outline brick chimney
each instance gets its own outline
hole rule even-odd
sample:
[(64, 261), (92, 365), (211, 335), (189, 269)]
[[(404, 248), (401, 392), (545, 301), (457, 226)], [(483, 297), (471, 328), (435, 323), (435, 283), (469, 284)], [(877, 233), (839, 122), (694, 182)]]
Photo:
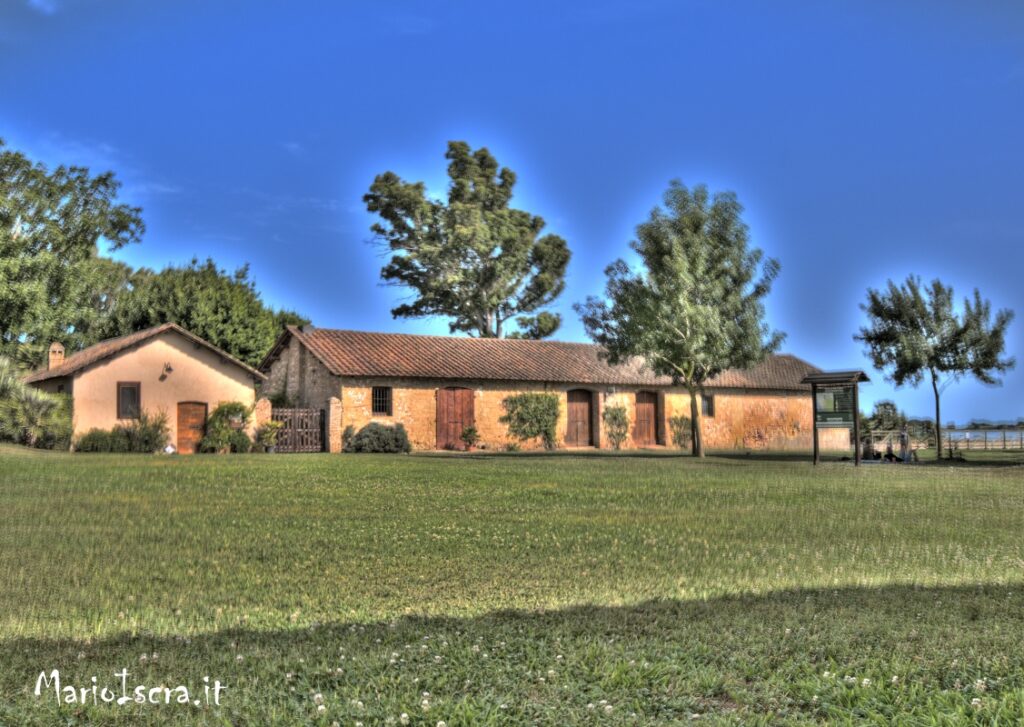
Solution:
[(52, 342), (49, 348), (48, 357), (48, 369), (53, 369), (59, 366), (64, 362), (65, 356), (65, 348), (60, 342)]

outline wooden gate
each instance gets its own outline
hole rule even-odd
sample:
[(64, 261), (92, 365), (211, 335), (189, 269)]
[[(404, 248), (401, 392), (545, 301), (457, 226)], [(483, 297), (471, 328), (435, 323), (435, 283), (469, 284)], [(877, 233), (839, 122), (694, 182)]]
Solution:
[(590, 391), (577, 389), (567, 391), (567, 429), (565, 441), (567, 446), (574, 446), (585, 447), (594, 444), (591, 432), (592, 412), (592, 396)]
[(461, 437), (466, 427), (473, 426), (475, 421), (474, 408), (474, 393), (472, 389), (453, 387), (438, 389), (437, 396), (436, 429), (437, 449), (452, 449), (465, 450), (466, 446)]
[(636, 393), (635, 420), (633, 439), (634, 446), (647, 446), (656, 444), (657, 428), (657, 394), (653, 392), (641, 391)]
[(272, 420), (282, 424), (277, 437), (276, 451), (285, 453), (304, 452), (318, 452), (323, 451), (324, 437), (324, 411), (317, 409), (293, 408), (273, 408), (272, 413)]

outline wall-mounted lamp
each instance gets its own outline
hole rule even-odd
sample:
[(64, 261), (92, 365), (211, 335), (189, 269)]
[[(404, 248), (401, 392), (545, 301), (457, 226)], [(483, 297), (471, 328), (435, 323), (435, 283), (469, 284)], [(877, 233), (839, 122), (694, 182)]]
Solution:
[(173, 372), (173, 369), (170, 363), (164, 363), (163, 370), (159, 378), (160, 381), (164, 381), (169, 374)]

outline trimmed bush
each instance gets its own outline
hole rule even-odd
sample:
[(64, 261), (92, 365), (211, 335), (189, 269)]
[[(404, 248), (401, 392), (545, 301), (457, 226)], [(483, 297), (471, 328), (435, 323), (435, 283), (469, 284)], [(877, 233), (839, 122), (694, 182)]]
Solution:
[(602, 417), (605, 433), (615, 450), (620, 450), (622, 443), (627, 439), (629, 428), (629, 417), (625, 406), (621, 405), (614, 405), (605, 407), (602, 413)]
[(557, 439), (557, 424), (560, 406), (558, 396), (551, 393), (522, 393), (505, 398), (503, 403), (506, 413), (498, 420), (507, 425), (509, 433), (522, 441), (540, 437), (546, 449), (551, 450), (555, 448)]
[(91, 453), (102, 453), (114, 451), (112, 441), (112, 432), (108, 430), (96, 429), (92, 429), (79, 437), (75, 446), (76, 452)]
[(401, 423), (391, 426), (386, 425), (376, 422), (371, 422), (356, 433), (350, 436), (344, 446), (344, 451), (355, 453), (410, 453), (412, 448), (406, 430)]

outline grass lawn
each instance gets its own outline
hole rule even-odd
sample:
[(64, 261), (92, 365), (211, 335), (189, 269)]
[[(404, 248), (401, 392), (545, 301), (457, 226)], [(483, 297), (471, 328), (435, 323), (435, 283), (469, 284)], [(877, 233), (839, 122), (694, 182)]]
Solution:
[[(1019, 724), (1024, 720), (1024, 470), (1013, 456), (960, 465), (809, 465), (805, 460), (713, 457), (702, 463), (674, 456), (422, 456), (322, 455), (163, 457), (52, 454), (0, 448), (0, 724), (402, 724), (494, 724), (594, 725), (700, 723)], [(126, 668), (128, 686), (188, 686), (200, 698), (204, 675), (228, 685), (219, 706), (193, 705), (57, 705), (52, 689), (33, 695), (38, 673), (59, 668), (64, 685), (121, 687), (114, 673)]]

